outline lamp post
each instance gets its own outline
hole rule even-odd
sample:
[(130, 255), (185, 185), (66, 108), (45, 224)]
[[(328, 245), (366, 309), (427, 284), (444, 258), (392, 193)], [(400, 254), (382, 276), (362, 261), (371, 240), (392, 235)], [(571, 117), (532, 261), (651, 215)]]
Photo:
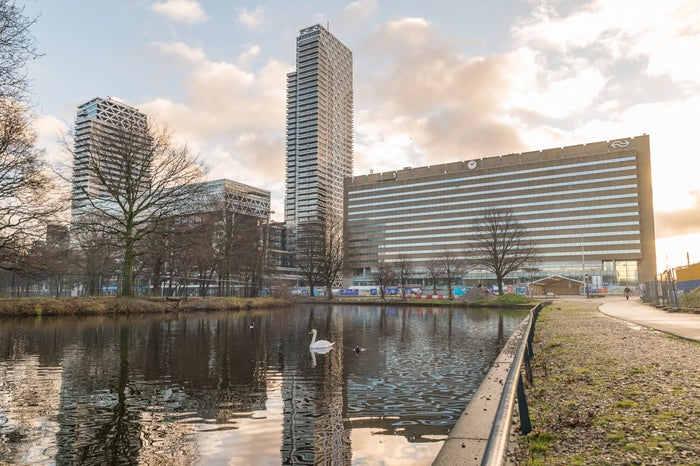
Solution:
[(583, 278), (586, 295), (588, 298), (587, 291), (588, 291), (587, 286), (587, 276), (585, 273), (585, 252), (583, 238), (583, 234), (581, 234), (581, 241), (582, 263), (582, 278)]

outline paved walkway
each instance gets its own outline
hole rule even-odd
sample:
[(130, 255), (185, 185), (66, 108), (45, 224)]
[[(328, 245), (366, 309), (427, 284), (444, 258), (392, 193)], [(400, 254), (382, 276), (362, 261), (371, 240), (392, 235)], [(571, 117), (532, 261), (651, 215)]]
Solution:
[(634, 296), (627, 300), (623, 297), (609, 296), (600, 302), (599, 310), (606, 315), (628, 321), (639, 325), (700, 342), (700, 314), (678, 313), (670, 313), (645, 304), (638, 297)]

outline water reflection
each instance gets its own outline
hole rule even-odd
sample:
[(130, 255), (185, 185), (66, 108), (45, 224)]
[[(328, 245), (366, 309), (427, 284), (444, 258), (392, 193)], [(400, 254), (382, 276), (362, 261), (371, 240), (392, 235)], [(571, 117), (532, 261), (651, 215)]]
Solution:
[[(524, 312), (377, 307), (306, 306), (290, 310), (105, 318), (0, 320), (0, 459), (17, 464), (314, 464), (329, 462), (335, 464), (429, 464), (498, 352), (523, 317)], [(336, 343), (329, 351), (309, 351), (309, 330), (316, 327), (319, 337)]]

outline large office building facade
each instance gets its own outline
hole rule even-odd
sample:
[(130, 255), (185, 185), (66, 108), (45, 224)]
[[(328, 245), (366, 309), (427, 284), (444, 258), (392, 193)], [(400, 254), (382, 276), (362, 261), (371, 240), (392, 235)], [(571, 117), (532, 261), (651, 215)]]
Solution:
[(330, 222), (343, 218), (343, 180), (352, 174), (353, 154), (353, 64), (351, 51), (319, 24), (301, 30), (297, 38), (296, 61), (296, 71), (287, 75), (286, 178), (286, 192), (284, 214), (285, 222), (292, 232), (306, 223), (326, 225)]
[(389, 172), (350, 177), (345, 180), (346, 213), (345, 238), (347, 270), (346, 284), (373, 285), (379, 264), (394, 264), (408, 260), (411, 265), (413, 283), (428, 284), (428, 267), (438, 258), (448, 256), (465, 261), (466, 269), (461, 281), (466, 285), (495, 279), (483, 270), (470, 269), (469, 262), (476, 227), (486, 211), (496, 208), (510, 211), (524, 230), (526, 238), (535, 245), (539, 261), (527, 270), (517, 272), (506, 277), (516, 283), (554, 275), (580, 280), (588, 279), (605, 284), (635, 284), (653, 279), (656, 272), (656, 259), (650, 159), (649, 136), (644, 136), (485, 158)]
[(124, 169), (123, 162), (127, 156), (126, 151), (135, 151), (128, 156), (137, 165), (145, 162), (151, 145), (147, 127), (147, 116), (136, 109), (115, 99), (98, 97), (78, 106), (75, 124), (73, 169), (72, 206), (74, 215), (82, 211), (89, 203), (110, 198), (105, 183), (98, 179), (91, 168), (92, 164), (99, 164), (104, 175), (110, 181), (116, 182), (122, 178)]

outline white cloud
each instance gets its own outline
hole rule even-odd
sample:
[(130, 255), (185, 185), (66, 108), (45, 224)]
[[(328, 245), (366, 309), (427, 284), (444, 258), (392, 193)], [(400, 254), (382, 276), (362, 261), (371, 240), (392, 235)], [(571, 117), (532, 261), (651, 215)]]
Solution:
[(356, 112), (355, 174), (451, 161), (469, 158), (637, 136), (646, 133), (650, 135), (655, 209), (658, 214), (658, 232), (665, 236), (700, 230), (700, 220), (695, 220), (698, 203), (696, 174), (690, 168), (693, 139), (700, 116), (700, 62), (692, 58), (700, 55), (700, 9), (691, 7), (695, 0), (666, 3), (639, 1), (631, 9), (626, 1), (598, 0), (577, 5), (565, 14), (559, 14), (550, 5), (559, 7), (563, 4), (545, 1), (533, 14), (512, 26), (510, 50), (495, 56), (467, 57), (425, 18), (395, 18), (375, 30), (354, 53), (369, 64), (362, 79), (355, 81)]
[(254, 46), (250, 46), (247, 50), (240, 54), (236, 61), (237, 65), (244, 67), (250, 65), (253, 60), (260, 55), (261, 49), (259, 46), (255, 45)]
[(207, 17), (203, 8), (197, 0), (168, 0), (161, 2), (156, 2), (151, 5), (151, 10), (157, 13), (165, 16), (173, 20), (190, 24), (200, 23), (206, 21)]
[(71, 157), (64, 148), (63, 142), (67, 135), (70, 129), (68, 125), (56, 117), (51, 115), (43, 115), (38, 117), (32, 122), (32, 126), (36, 133), (37, 137), (36, 146), (45, 152), (45, 159), (49, 165), (54, 166), (59, 165), (68, 167), (72, 161)]
[(520, 58), (522, 62), (510, 61), (520, 73), (509, 74), (509, 86), (503, 92), (505, 108), (516, 111), (524, 111), (536, 113), (546, 118), (563, 119), (590, 109), (591, 105), (597, 100), (605, 85), (607, 80), (600, 70), (591, 67), (584, 61), (577, 63), (571, 63), (559, 69), (552, 69), (543, 64), (533, 68), (532, 64), (537, 62), (536, 54), (523, 50), (523, 54), (514, 53), (510, 58)]
[(258, 7), (254, 10), (250, 11), (245, 7), (240, 7), (238, 11), (237, 21), (241, 24), (253, 30), (258, 29), (264, 24), (264, 7)]
[(175, 56), (182, 59), (187, 62), (195, 63), (204, 61), (206, 58), (204, 51), (200, 48), (193, 48), (182, 42), (167, 43), (157, 42), (153, 44), (156, 49), (166, 54)]
[(347, 26), (354, 25), (358, 25), (370, 19), (378, 10), (378, 5), (376, 0), (357, 0), (351, 3), (350, 3), (343, 9), (341, 21), (343, 21)]
[[(192, 68), (183, 83), (187, 93), (182, 100), (158, 98), (137, 106), (155, 120), (166, 122), (178, 140), (188, 143), (191, 149), (201, 155), (208, 169), (210, 179), (227, 178), (273, 190), (273, 206), (277, 205), (276, 211), (281, 215), (284, 196), (284, 142), (286, 99), (286, 74), (291, 70), (289, 66), (275, 61), (269, 61), (261, 68), (246, 70), (237, 64), (223, 61), (210, 61), (203, 52), (195, 54), (198, 59), (191, 62)], [(188, 56), (190, 48), (178, 46), (164, 49)], [(258, 51), (253, 47), (246, 53), (253, 57)]]

